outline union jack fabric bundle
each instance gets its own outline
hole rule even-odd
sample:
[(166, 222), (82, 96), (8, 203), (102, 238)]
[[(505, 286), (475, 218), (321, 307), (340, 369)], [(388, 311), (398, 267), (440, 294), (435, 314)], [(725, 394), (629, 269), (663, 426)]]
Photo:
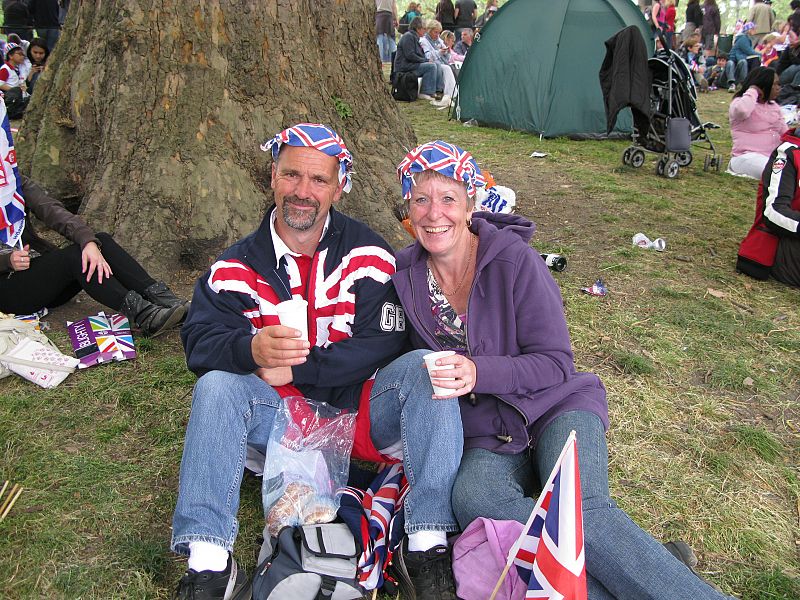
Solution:
[(510, 554), (521, 578), (529, 584), (525, 599), (570, 600), (587, 600), (587, 594), (580, 480), (576, 440), (574, 430), (570, 435), (526, 525), (523, 534), (511, 550)]
[(19, 243), (25, 224), (25, 204), (22, 194), (21, 178), (18, 171), (16, 157), (11, 130), (5, 103), (0, 98), (0, 119), (2, 123), (2, 132), (0, 132), (0, 243), (13, 247)]
[(282, 145), (311, 147), (339, 160), (339, 170), (338, 179), (340, 184), (344, 181), (343, 191), (349, 193), (352, 186), (351, 174), (353, 162), (353, 158), (343, 141), (337, 133), (323, 124), (303, 123), (287, 128), (260, 146), (263, 151), (271, 151), (273, 160), (277, 160)]
[(136, 355), (133, 338), (128, 318), (123, 315), (117, 314), (107, 315), (102, 311), (96, 315), (90, 316), (73, 323), (68, 323), (68, 331), (75, 355), (80, 361), (77, 368), (82, 369), (106, 362), (135, 359)]
[(399, 544), (404, 532), (403, 502), (409, 487), (400, 463), (389, 466), (381, 471), (365, 491), (352, 487), (345, 487), (338, 514), (347, 524), (362, 550), (358, 560), (358, 576), (359, 582), (367, 591), (383, 587), (385, 571), (391, 559), (392, 554)]
[(397, 167), (398, 177), (401, 183), (403, 199), (410, 199), (413, 182), (413, 174), (428, 170), (432, 170), (448, 177), (465, 183), (469, 197), (474, 197), (478, 188), (486, 186), (486, 181), (479, 167), (470, 153), (455, 145), (438, 140), (420, 145), (409, 152)]

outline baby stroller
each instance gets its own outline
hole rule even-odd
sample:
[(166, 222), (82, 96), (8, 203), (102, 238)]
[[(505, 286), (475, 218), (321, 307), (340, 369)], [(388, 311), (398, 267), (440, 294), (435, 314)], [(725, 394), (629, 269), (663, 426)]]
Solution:
[[(656, 165), (656, 174), (670, 178), (676, 177), (681, 167), (686, 167), (693, 162), (692, 145), (708, 150), (704, 160), (704, 170), (719, 170), (722, 160), (706, 130), (720, 128), (714, 124), (701, 122), (696, 107), (697, 94), (693, 75), (682, 59), (673, 51), (661, 50), (648, 60), (651, 82), (650, 100), (651, 106), (651, 117), (646, 131), (641, 131), (634, 127), (633, 144), (623, 152), (623, 163), (639, 168), (645, 163), (645, 151), (662, 154)], [(673, 127), (686, 128), (688, 120), (689, 144), (686, 143), (685, 135), (673, 131)]]

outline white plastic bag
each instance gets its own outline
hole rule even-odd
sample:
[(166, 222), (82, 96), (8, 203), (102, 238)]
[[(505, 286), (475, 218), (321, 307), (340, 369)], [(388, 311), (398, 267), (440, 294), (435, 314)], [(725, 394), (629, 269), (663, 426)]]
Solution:
[(269, 535), (276, 536), (282, 527), (329, 522), (334, 519), (339, 506), (342, 488), (346, 485), (355, 429), (356, 413), (340, 410), (325, 403), (294, 396), (285, 398), (277, 412), (268, 444), (264, 469), (262, 494)]

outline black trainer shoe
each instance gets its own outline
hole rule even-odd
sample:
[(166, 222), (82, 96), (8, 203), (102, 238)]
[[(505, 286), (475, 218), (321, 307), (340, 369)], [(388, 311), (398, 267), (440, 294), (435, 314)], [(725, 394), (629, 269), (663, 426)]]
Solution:
[(423, 552), (409, 552), (408, 547), (408, 538), (404, 537), (400, 546), (393, 557), (391, 566), (392, 574), (396, 577), (400, 591), (400, 597), (404, 600), (457, 600), (451, 564), (451, 551), (449, 547), (443, 546), (437, 546)]
[(173, 600), (243, 600), (251, 598), (251, 585), (244, 571), (240, 570), (235, 560), (230, 555), (225, 571), (217, 572), (208, 570), (199, 572), (191, 569), (187, 570), (179, 582)]

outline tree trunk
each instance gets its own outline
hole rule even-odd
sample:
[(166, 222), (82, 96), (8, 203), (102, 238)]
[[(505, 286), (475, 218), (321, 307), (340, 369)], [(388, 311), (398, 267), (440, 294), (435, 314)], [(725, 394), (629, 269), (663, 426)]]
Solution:
[(391, 214), (390, 206), (400, 195), (393, 168), (415, 141), (411, 128), (403, 121), (381, 78), (374, 32), (374, 3), (370, 0), (213, 0), (198, 3), (176, 0), (99, 0), (73, 2), (63, 34), (37, 87), (17, 140), (21, 169), (59, 198), (81, 198), (80, 210), (95, 229), (109, 231), (151, 269), (163, 275), (180, 268), (203, 269), (220, 250), (254, 229), (271, 200), (269, 185), (270, 157), (258, 148), (262, 142), (284, 128), (300, 121), (324, 122), (339, 132), (355, 157), (354, 187), (340, 205), (343, 211), (370, 224), (396, 247), (409, 241)]

